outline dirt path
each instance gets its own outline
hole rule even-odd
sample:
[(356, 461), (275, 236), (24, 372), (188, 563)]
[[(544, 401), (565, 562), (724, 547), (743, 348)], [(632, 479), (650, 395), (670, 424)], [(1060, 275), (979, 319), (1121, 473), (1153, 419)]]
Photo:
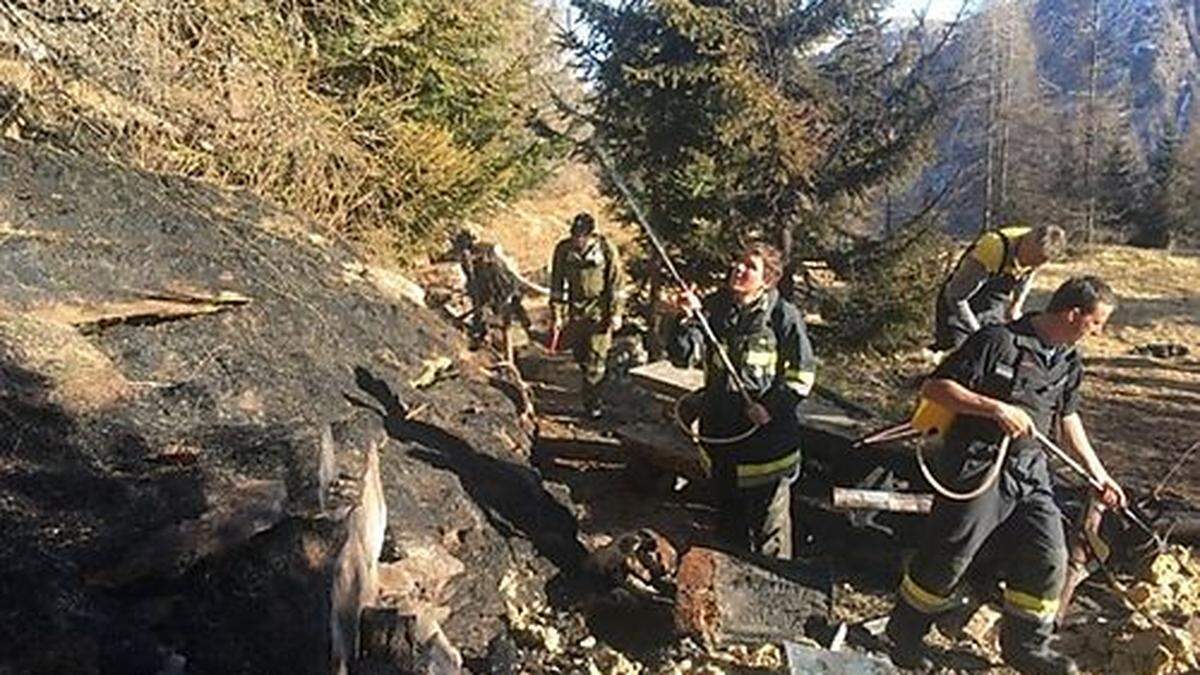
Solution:
[(660, 532), (680, 549), (705, 536), (709, 528), (710, 510), (703, 502), (700, 486), (689, 485), (677, 490), (669, 478), (656, 476), (623, 449), (614, 431), (621, 421), (657, 416), (657, 408), (627, 382), (614, 382), (605, 389), (609, 412), (604, 419), (594, 421), (579, 417), (579, 369), (566, 354), (549, 355), (538, 345), (529, 345), (521, 362), (521, 370), (532, 388), (539, 417), (539, 435), (533, 459), (546, 481), (564, 485), (577, 507), (581, 535), (595, 543), (643, 527), (650, 527)]

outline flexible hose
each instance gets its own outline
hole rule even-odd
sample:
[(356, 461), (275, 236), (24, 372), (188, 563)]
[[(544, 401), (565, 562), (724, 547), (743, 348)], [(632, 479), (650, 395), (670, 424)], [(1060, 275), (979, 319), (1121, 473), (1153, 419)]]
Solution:
[(969, 501), (981, 495), (993, 486), (997, 480), (1006, 458), (1012, 437), (1006, 435), (1003, 439), (993, 464), (978, 487), (968, 492), (960, 493), (951, 490), (937, 480), (928, 466), (925, 459), (922, 446), (918, 446), (916, 453), (919, 468), (924, 478), (938, 494), (948, 499), (959, 501)]
[(736, 443), (746, 440), (760, 429), (761, 425), (753, 424), (746, 432), (730, 437), (709, 437), (693, 432), (689, 425), (685, 423), (681, 412), (684, 401), (697, 395), (703, 393), (704, 389), (698, 389), (682, 395), (676, 399), (673, 408), (673, 413), (677, 426), (694, 442), (709, 445), (727, 445)]

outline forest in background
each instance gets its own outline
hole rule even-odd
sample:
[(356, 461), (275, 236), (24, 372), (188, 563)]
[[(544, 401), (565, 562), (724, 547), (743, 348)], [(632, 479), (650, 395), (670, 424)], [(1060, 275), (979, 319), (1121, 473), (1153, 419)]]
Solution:
[[(887, 22), (868, 0), (575, 0), (569, 5), (532, 0), (466, 4), (444, 0), (290, 0), (282, 2), (66, 0), (0, 5), (0, 128), (5, 134), (257, 194), (310, 218), (322, 231), (350, 239), (372, 260), (415, 265), (464, 224), (479, 224), (573, 160), (592, 163), (617, 217), (631, 223), (633, 212), (613, 181), (622, 178), (692, 280), (712, 281), (732, 249), (747, 238), (771, 239), (787, 252), (805, 305), (822, 312), (838, 344), (891, 350), (916, 344), (928, 333), (929, 299), (953, 256), (948, 231), (965, 235), (1019, 220), (1062, 224), (1075, 242), (1130, 241), (1153, 246), (1192, 245), (1200, 218), (1200, 149), (1189, 92), (1196, 62), (1194, 11), (1159, 0), (1009, 0), (992, 2), (952, 23)], [(663, 288), (662, 269), (645, 255), (631, 255), (630, 268), (648, 308)], [(833, 288), (808, 273), (815, 260), (845, 282)]]

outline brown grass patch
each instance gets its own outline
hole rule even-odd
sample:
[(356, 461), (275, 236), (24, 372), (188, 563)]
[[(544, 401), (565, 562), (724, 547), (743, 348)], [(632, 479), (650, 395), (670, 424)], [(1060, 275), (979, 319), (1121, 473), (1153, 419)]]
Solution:
[(548, 277), (554, 245), (569, 234), (569, 223), (578, 212), (589, 211), (598, 220), (598, 230), (625, 251), (635, 240), (636, 230), (615, 220), (608, 200), (600, 193), (598, 179), (590, 167), (575, 162), (565, 166), (545, 185), (533, 191), (527, 196), (509, 205), (497, 204), (493, 212), (480, 229), (482, 237), (498, 242), (517, 262), (523, 272), (540, 281)]

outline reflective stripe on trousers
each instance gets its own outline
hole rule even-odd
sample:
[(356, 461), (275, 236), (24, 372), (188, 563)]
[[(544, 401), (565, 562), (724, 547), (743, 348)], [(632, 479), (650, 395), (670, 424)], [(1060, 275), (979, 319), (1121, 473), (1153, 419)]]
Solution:
[(918, 583), (914, 581), (906, 569), (900, 588), (900, 594), (905, 601), (916, 610), (926, 614), (935, 614), (948, 610), (954, 605), (952, 595), (942, 595), (921, 587)]
[(1023, 592), (1010, 588), (1006, 588), (1003, 595), (1004, 610), (1021, 618), (1041, 623), (1053, 621), (1057, 613), (1059, 606), (1058, 598), (1045, 598)]
[(755, 464), (736, 464), (736, 483), (739, 488), (753, 487), (766, 484), (779, 479), (784, 475), (793, 471), (799, 461), (800, 454), (798, 450), (792, 452), (785, 456), (768, 462)]

